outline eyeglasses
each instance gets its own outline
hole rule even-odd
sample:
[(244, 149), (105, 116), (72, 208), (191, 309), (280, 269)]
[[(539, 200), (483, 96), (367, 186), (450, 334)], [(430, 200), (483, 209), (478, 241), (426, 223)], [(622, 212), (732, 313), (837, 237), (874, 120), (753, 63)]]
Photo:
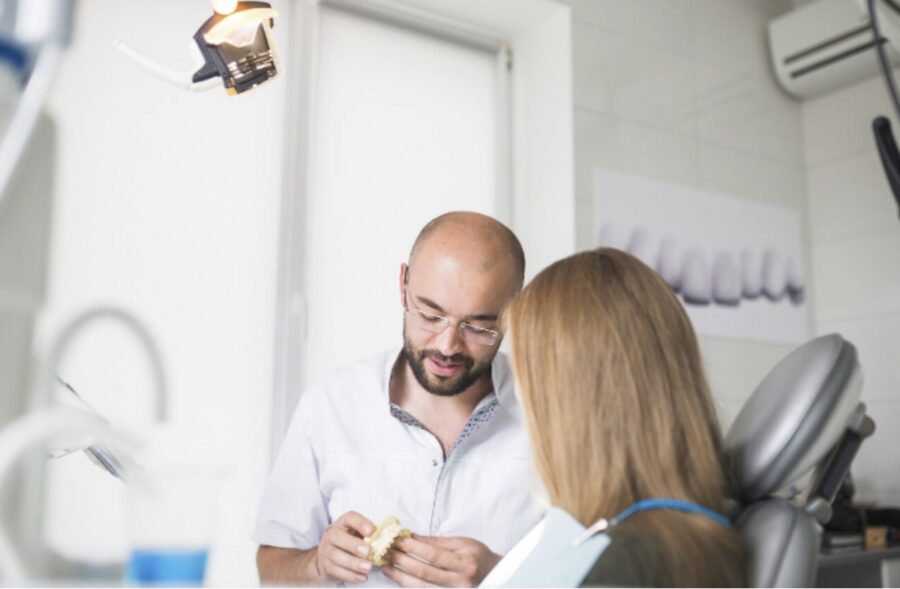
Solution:
[[(404, 307), (404, 312), (412, 325), (433, 333), (441, 333), (453, 322), (450, 318), (415, 309)], [(476, 326), (464, 321), (460, 321), (457, 328), (461, 338), (466, 341), (486, 346), (495, 346), (500, 338), (500, 332), (495, 330)]]

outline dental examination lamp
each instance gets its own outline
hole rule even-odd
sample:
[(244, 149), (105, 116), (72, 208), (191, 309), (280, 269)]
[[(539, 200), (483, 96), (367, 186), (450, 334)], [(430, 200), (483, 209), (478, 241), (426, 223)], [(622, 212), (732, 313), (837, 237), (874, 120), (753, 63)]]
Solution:
[(215, 13), (196, 32), (193, 38), (202, 64), (198, 70), (192, 74), (171, 69), (117, 41), (115, 47), (153, 75), (182, 88), (193, 91), (205, 91), (217, 86), (219, 77), (229, 95), (236, 95), (252, 89), (274, 78), (280, 68), (271, 31), (277, 14), (268, 2), (225, 0), (212, 0)]

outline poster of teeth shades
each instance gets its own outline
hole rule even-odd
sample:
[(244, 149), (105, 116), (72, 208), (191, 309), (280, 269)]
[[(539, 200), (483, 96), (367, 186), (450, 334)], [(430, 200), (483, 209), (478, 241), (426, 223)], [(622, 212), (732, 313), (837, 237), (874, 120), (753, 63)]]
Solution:
[(594, 168), (593, 181), (597, 219), (597, 245), (612, 247), (628, 251), (656, 270), (679, 295), (698, 333), (707, 335), (797, 344), (808, 339), (807, 306), (807, 285), (804, 272), (800, 213), (792, 209), (626, 174), (602, 168)]

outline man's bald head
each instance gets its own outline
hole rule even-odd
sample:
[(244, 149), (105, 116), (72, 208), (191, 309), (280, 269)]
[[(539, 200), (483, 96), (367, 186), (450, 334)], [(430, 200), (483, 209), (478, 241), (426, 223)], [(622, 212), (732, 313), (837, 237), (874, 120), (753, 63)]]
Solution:
[(478, 269), (483, 272), (507, 270), (500, 265), (510, 265), (514, 279), (516, 292), (521, 289), (524, 281), (525, 259), (522, 247), (518, 239), (510, 229), (492, 217), (474, 212), (457, 211), (444, 214), (430, 221), (421, 231), (416, 239), (410, 252), (409, 265), (412, 270), (419, 254), (426, 250), (461, 256), (477, 261)]

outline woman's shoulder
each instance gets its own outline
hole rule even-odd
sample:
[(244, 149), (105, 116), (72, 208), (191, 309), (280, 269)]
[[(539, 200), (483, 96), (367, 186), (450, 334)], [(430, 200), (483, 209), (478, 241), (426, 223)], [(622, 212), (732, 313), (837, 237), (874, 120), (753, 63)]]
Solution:
[(664, 546), (654, 537), (642, 529), (624, 526), (609, 532), (611, 543), (598, 559), (582, 583), (582, 587), (607, 586), (657, 587), (670, 587), (676, 584), (671, 574), (672, 568), (667, 559)]
[(690, 586), (735, 587), (744, 586), (745, 558), (743, 543), (738, 535), (717, 523), (684, 514), (655, 512), (614, 527), (609, 533), (612, 542), (600, 556), (587, 576), (582, 582), (582, 586), (632, 586), (655, 587)]

